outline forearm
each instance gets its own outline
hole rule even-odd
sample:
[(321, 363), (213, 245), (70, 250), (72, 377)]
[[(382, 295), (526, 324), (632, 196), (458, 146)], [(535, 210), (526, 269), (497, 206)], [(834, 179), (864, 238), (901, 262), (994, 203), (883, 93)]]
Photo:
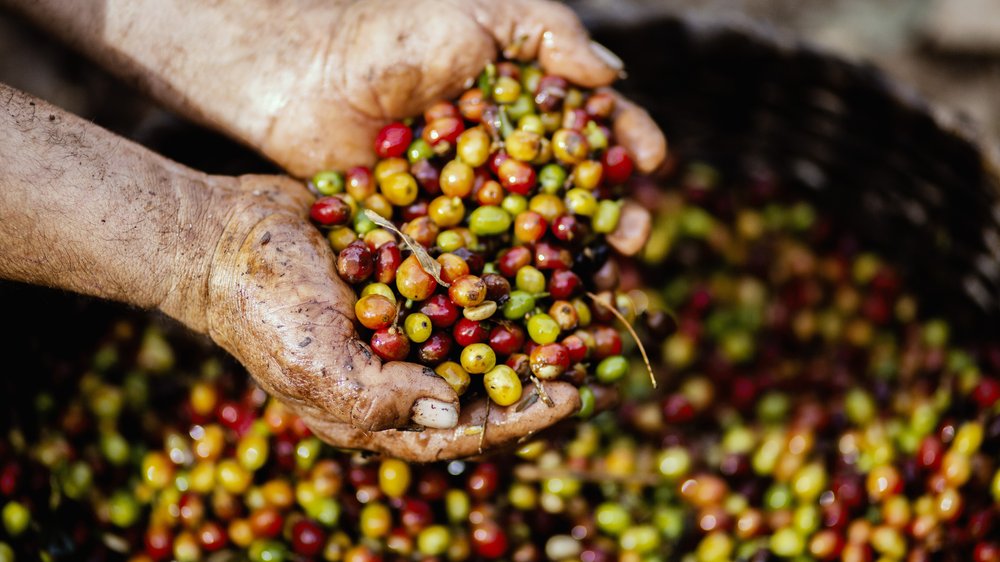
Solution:
[[(173, 0), (0, 0), (120, 76), (176, 111), (255, 146), (265, 142), (271, 123), (271, 118), (289, 101), (279, 96), (260, 96), (260, 92), (277, 91), (266, 83), (293, 83), (302, 79), (301, 68), (289, 63), (325, 47), (306, 43), (311, 35), (288, 32), (303, 26), (337, 21), (334, 13), (343, 1), (309, 0), (290, 2), (251, 0), (244, 2), (197, 2)], [(249, 62), (247, 56), (262, 37), (282, 37), (277, 47), (270, 43), (268, 56), (253, 56)]]
[(198, 327), (199, 320), (191, 314), (200, 306), (211, 252), (224, 223), (222, 199), (228, 196), (225, 189), (207, 189), (205, 184), (215, 180), (176, 164), (48, 104), (0, 84), (0, 237), (5, 241), (0, 252), (0, 277), (60, 288), (148, 308), (157, 307)]

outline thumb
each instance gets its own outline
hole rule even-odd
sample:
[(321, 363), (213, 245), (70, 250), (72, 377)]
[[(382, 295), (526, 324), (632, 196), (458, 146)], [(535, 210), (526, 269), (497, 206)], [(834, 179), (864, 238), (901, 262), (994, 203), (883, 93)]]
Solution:
[(398, 362), (383, 363), (363, 377), (364, 386), (360, 389), (350, 411), (350, 425), (366, 431), (377, 431), (416, 425), (439, 429), (451, 429), (458, 423), (459, 411), (458, 396), (448, 383), (429, 368), (414, 363)]
[(495, 39), (504, 49), (504, 56), (521, 60), (537, 59), (547, 72), (559, 75), (579, 85), (586, 87), (596, 87), (611, 84), (623, 71), (623, 62), (608, 49), (590, 39), (585, 29), (573, 11), (564, 5), (544, 0), (516, 0), (507, 2), (482, 2), (476, 16), (478, 23), (493, 34)]

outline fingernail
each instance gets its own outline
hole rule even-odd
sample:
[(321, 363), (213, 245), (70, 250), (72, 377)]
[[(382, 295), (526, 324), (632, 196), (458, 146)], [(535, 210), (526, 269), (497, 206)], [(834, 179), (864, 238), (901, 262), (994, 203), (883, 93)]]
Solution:
[(413, 406), (411, 419), (415, 423), (426, 427), (440, 429), (449, 429), (455, 427), (458, 422), (458, 412), (457, 407), (453, 404), (434, 399), (424, 398), (416, 401)]
[(595, 41), (590, 41), (590, 47), (594, 55), (598, 57), (605, 64), (609, 67), (617, 71), (622, 71), (624, 68), (624, 63), (620, 58), (606, 47)]
[(628, 202), (624, 205), (616, 230), (605, 237), (609, 244), (622, 255), (631, 256), (639, 252), (646, 245), (651, 229), (651, 216), (648, 210), (637, 204)]

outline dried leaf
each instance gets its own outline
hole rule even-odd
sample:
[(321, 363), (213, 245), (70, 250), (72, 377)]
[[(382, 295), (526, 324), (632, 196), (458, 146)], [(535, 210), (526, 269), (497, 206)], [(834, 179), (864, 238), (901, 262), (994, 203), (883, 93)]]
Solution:
[(587, 291), (587, 296), (591, 298), (594, 303), (603, 307), (611, 313), (625, 326), (637, 345), (639, 349), (648, 372), (651, 384), (654, 389), (658, 386), (645, 348), (634, 329), (624, 316), (612, 305), (606, 302), (593, 293)]
[(397, 228), (392, 222), (386, 219), (369, 209), (364, 209), (365, 215), (380, 227), (385, 228), (397, 234), (417, 259), (422, 268), (426, 272), (430, 275), (441, 285), (445, 287), (451, 286), (441, 278), (441, 265), (427, 253), (423, 246)]

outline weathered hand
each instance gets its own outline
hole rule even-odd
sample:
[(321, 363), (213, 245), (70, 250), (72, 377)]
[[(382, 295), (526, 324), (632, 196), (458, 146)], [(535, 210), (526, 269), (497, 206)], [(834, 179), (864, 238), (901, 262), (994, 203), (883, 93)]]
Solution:
[[(585, 87), (607, 86), (621, 74), (620, 60), (591, 41), (570, 8), (547, 0), (305, 0), (293, 2), (250, 1), (202, 3), (193, 9), (186, 3), (167, 0), (83, 0), (69, 4), (61, 0), (7, 0), (32, 18), (181, 113), (227, 133), (264, 153), (295, 176), (306, 177), (321, 169), (345, 169), (350, 165), (371, 164), (373, 140), (379, 128), (389, 121), (418, 114), (435, 101), (456, 96), (501, 50), (514, 59), (539, 59), (544, 69)], [(667, 146), (663, 135), (645, 112), (622, 99), (613, 127), (619, 142), (629, 150), (641, 171), (650, 171), (663, 160)]]
[[(548, 383), (545, 388), (555, 404), (552, 408), (538, 401), (519, 412), (516, 405), (505, 408), (493, 406), (484, 437), (478, 429), (485, 425), (486, 400), (459, 409), (457, 395), (445, 381), (428, 369), (413, 363), (382, 363), (356, 335), (354, 328), (354, 293), (337, 275), (328, 241), (308, 222), (307, 213), (312, 197), (300, 183), (279, 176), (244, 176), (217, 188), (233, 190), (228, 216), (208, 272), (203, 319), (181, 319), (206, 332), (245, 365), (261, 386), (287, 404), (320, 436), (336, 446), (372, 450), (415, 461), (425, 461), (467, 456), (512, 442), (548, 426), (578, 410), (578, 391), (567, 383)], [(397, 428), (415, 429), (427, 426), (423, 431), (393, 430)]]
[[(262, 102), (253, 107), (268, 124), (253, 144), (295, 175), (304, 176), (321, 169), (373, 163), (372, 142), (379, 128), (390, 120), (416, 115), (435, 101), (456, 96), (501, 49), (507, 56), (525, 60), (538, 59), (546, 70), (585, 87), (606, 86), (615, 80), (622, 70), (620, 61), (603, 47), (591, 42), (575, 15), (564, 5), (538, 0), (483, 0), (442, 2), (438, 0), (372, 0), (342, 4), (339, 9), (321, 13), (301, 30), (314, 49), (292, 55), (286, 80), (270, 80), (266, 86), (272, 91), (258, 92), (261, 100), (283, 99), (281, 106)], [(665, 139), (645, 111), (621, 99), (614, 131), (644, 172), (655, 168), (665, 156)], [(263, 46), (253, 45), (263, 57), (270, 51)]]
[[(197, 18), (182, 4), (162, 0), (98, 1), (97, 17), (80, 17), (81, 8), (55, 0), (16, 3), (30, 16), (146, 88), (161, 101), (260, 150), (295, 175), (303, 178), (318, 170), (373, 162), (372, 139), (385, 122), (419, 113), (434, 101), (455, 96), (501, 50), (514, 59), (538, 59), (545, 69), (588, 88), (610, 84), (621, 71), (617, 59), (592, 43), (568, 7), (543, 0), (306, 0), (290, 3), (250, 0), (245, 3), (210, 3), (200, 6)], [(557, 406), (549, 408), (540, 401), (518, 413), (517, 406), (492, 408), (485, 437), (474, 429), (485, 424), (485, 401), (457, 410), (458, 399), (447, 383), (414, 364), (379, 362), (354, 334), (353, 292), (338, 279), (330, 246), (305, 218), (310, 196), (298, 182), (276, 177), (211, 178), (209, 191), (224, 190), (225, 206), (213, 205), (206, 214), (226, 216), (205, 276), (186, 273), (169, 290), (164, 310), (211, 336), (246, 366), (259, 383), (298, 412), (320, 436), (336, 445), (374, 450), (414, 460), (461, 457), (517, 440), (564, 418), (579, 407), (577, 390), (566, 384), (548, 383), (545, 388)], [(666, 142), (646, 112), (620, 99), (613, 131), (643, 172), (655, 168), (665, 156)], [(608, 239), (624, 254), (637, 252), (649, 227), (649, 215), (639, 206), (623, 208), (622, 230)], [(96, 291), (102, 296), (135, 300), (127, 291)], [(453, 428), (400, 432), (415, 423)]]

